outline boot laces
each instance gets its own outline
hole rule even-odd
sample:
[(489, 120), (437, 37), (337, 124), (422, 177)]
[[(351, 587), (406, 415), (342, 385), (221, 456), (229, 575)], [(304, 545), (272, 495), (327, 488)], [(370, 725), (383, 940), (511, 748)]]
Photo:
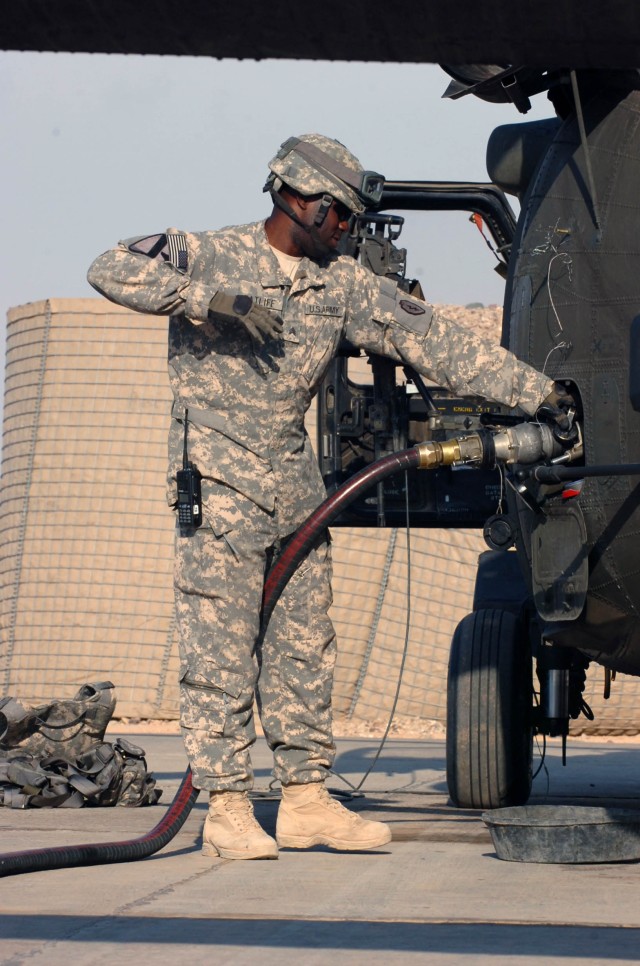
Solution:
[(242, 793), (231, 793), (226, 795), (222, 798), (220, 803), (224, 812), (237, 828), (242, 832), (260, 828), (253, 811), (253, 806), (247, 795)]
[(348, 809), (341, 803), (332, 797), (324, 785), (319, 785), (318, 794), (320, 799), (323, 804), (344, 819), (348, 819), (353, 822), (359, 822), (359, 816)]

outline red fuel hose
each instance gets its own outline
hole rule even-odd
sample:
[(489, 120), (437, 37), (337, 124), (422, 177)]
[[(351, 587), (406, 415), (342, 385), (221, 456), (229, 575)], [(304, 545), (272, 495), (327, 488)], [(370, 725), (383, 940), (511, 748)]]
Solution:
[[(161, 849), (171, 841), (183, 825), (198, 797), (199, 790), (193, 788), (190, 768), (188, 768), (178, 791), (163, 819), (147, 835), (129, 841), (63, 846), (0, 854), (0, 877), (35, 871), (132, 861), (148, 857)], [(263, 603), (263, 628), (267, 624), (278, 598), (299, 564), (309, 551), (321, 531), (330, 525), (342, 511), (364, 491), (394, 473), (420, 466), (420, 455), (415, 447), (383, 458), (357, 473), (317, 508), (291, 537), (266, 579)]]
[(283, 589), (301, 561), (306, 555), (322, 530), (329, 526), (344, 509), (348, 506), (365, 490), (389, 476), (397, 472), (414, 468), (420, 465), (420, 454), (416, 447), (388, 455), (366, 467), (346, 482), (332, 495), (327, 498), (307, 519), (292, 536), (269, 573), (265, 585), (262, 622), (265, 627)]

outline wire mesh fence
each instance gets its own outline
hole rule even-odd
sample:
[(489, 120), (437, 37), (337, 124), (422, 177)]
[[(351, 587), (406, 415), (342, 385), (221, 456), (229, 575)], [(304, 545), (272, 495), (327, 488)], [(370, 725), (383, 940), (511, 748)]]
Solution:
[[(178, 665), (172, 597), (173, 518), (165, 501), (166, 439), (170, 401), (166, 367), (166, 319), (132, 313), (100, 299), (59, 299), (12, 308), (8, 318), (0, 516), (0, 602), (1, 608), (0, 695), (12, 694), (31, 704), (71, 695), (86, 681), (109, 679), (118, 687), (117, 717), (170, 720), (178, 716)], [(451, 638), (458, 622), (471, 610), (477, 557), (486, 548), (479, 531), (333, 528), (334, 602), (332, 612), (339, 643), (334, 693), (335, 711), (352, 721), (375, 722), (390, 714), (406, 647), (397, 716), (443, 729), (446, 716), (446, 673)], [(595, 711), (595, 722), (573, 722), (572, 733), (638, 734), (640, 680), (619, 674), (608, 702), (602, 699), (604, 672), (594, 665), (589, 673), (585, 698)]]

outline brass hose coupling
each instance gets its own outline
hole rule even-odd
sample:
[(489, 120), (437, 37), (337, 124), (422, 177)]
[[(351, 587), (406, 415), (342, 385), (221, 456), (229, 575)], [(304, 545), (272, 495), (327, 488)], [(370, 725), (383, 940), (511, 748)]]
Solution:
[(484, 445), (479, 434), (471, 434), (464, 437), (456, 438), (440, 442), (436, 441), (429, 441), (418, 444), (415, 448), (419, 456), (418, 469), (433, 469), (443, 466), (449, 466), (455, 463), (482, 463), (485, 453)]
[(577, 439), (570, 448), (555, 436), (550, 426), (537, 422), (525, 422), (496, 431), (482, 431), (443, 441), (427, 441), (414, 446), (419, 458), (418, 469), (434, 469), (455, 464), (473, 464), (478, 468), (493, 468), (499, 463), (510, 465), (521, 464), (526, 466), (549, 460), (556, 462), (569, 462), (583, 455), (582, 438), (579, 425)]

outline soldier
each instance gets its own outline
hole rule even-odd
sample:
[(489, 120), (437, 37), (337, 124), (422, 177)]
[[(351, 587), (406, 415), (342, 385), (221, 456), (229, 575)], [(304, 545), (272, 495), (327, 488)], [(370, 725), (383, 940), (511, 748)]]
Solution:
[[(283, 591), (265, 632), (259, 632), (264, 576), (281, 544), (326, 496), (304, 423), (304, 415), (341, 340), (406, 363), (435, 382), (460, 393), (479, 394), (533, 414), (554, 388), (552, 382), (502, 349), (457, 326), (336, 249), (352, 215), (379, 199), (384, 179), (363, 166), (340, 142), (312, 133), (287, 140), (270, 163), (267, 184), (275, 206), (266, 221), (197, 234), (175, 231), (129, 239), (98, 258), (89, 269), (89, 282), (107, 298), (137, 311), (169, 315), (169, 374), (174, 397), (169, 442), (168, 500), (177, 505), (176, 474), (182, 465), (184, 440), (188, 438), (188, 457), (202, 474), (203, 525), (176, 530), (175, 587), (180, 644), (181, 727), (195, 787), (209, 790), (210, 802), (204, 829), (204, 854), (244, 859), (277, 858), (278, 846), (300, 848), (321, 844), (345, 851), (378, 848), (392, 839), (388, 825), (362, 819), (331, 798), (324, 784), (335, 754), (331, 725), (331, 692), (336, 640), (328, 612), (331, 600), (329, 536), (321, 538)], [(256, 822), (248, 795), (253, 779), (249, 750), (255, 739), (253, 716), (254, 696), (282, 790), (275, 841)]]

